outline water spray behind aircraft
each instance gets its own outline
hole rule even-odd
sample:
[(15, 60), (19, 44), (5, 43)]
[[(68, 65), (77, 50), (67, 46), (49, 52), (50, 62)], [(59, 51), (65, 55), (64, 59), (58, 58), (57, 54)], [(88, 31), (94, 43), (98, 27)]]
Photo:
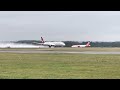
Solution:
[(39, 46), (28, 44), (23, 44), (11, 42), (0, 42), (0, 48), (41, 48), (45, 46)]

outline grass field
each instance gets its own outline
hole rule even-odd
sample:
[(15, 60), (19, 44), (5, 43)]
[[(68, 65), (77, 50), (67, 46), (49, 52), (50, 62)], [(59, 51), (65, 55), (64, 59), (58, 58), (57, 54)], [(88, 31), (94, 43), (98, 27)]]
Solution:
[(8, 53), (0, 53), (0, 79), (120, 79), (120, 55), (102, 55), (84, 54), (53, 54), (48, 53), (42, 54), (43, 53), (35, 54), (26, 54)]

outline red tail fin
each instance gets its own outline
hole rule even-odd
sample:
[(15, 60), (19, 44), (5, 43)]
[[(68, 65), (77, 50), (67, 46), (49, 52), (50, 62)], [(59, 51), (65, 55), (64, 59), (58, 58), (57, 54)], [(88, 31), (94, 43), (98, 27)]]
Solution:
[(90, 42), (89, 41), (86, 45), (86, 46), (90, 46)]
[(44, 41), (42, 37), (41, 38), (42, 43), (44, 43)]

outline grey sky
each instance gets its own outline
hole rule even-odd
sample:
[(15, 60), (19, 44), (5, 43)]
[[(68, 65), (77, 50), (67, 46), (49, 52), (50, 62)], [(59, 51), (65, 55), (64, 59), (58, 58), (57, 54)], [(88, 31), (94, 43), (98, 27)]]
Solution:
[(68, 40), (73, 41), (71, 40), (78, 41), (120, 41), (120, 11), (0, 11), (0, 41), (5, 41), (24, 40), (40, 40), (40, 38), (42, 35), (44, 39), (48, 41), (66, 41)]

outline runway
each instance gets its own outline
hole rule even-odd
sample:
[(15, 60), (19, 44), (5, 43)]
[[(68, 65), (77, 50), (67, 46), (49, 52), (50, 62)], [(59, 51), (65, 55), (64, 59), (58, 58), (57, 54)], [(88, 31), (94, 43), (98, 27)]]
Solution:
[(36, 50), (32, 49), (34, 50), (18, 50), (20, 49), (16, 50), (11, 50), (13, 49), (9, 50), (0, 50), (0, 53), (65, 53), (78, 54), (120, 54), (120, 52), (116, 51), (118, 52), (114, 52), (108, 51), (110, 52), (97, 51), (99, 52), (95, 51), (81, 51), (83, 52), (77, 51), (59, 51), (55, 50), (57, 51), (47, 50), (34, 49)]

